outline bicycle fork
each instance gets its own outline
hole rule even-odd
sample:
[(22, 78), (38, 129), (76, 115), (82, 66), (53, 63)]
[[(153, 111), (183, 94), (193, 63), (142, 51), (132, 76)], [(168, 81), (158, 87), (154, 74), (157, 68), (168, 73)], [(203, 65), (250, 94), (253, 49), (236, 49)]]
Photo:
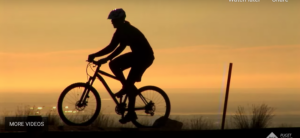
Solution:
[[(84, 106), (86, 99), (87, 98), (89, 98), (89, 94), (88, 96), (89, 92), (90, 89), (89, 88), (85, 87), (84, 91), (77, 105), (77, 106), (81, 107)], [(95, 77), (94, 75), (94, 77), (90, 77), (88, 81), (85, 83), (89, 86), (92, 86), (93, 82), (94, 84)]]

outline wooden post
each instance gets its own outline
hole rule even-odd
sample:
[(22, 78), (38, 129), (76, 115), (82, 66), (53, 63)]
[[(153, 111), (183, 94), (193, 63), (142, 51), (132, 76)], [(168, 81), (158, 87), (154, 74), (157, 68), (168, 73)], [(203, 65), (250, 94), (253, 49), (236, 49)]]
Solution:
[(232, 68), (232, 63), (230, 63), (229, 67), (228, 76), (226, 89), (226, 93), (224, 105), (223, 112), (222, 124), (221, 129), (224, 130), (225, 122), (227, 107), (228, 98), (229, 92), (230, 83)]

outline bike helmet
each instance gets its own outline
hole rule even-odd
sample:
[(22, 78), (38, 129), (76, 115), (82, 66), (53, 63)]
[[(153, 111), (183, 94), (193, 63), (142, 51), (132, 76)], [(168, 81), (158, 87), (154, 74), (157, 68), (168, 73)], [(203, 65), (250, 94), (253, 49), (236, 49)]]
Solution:
[(113, 10), (112, 10), (109, 15), (108, 18), (109, 19), (119, 19), (124, 18), (125, 20), (126, 15), (125, 11), (121, 8), (117, 8)]

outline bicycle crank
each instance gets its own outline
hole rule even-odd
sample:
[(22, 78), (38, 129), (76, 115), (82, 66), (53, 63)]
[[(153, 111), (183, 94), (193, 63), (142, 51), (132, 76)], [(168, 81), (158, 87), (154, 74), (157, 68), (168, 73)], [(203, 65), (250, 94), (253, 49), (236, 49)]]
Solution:
[(126, 107), (126, 103), (122, 103), (122, 104), (116, 106), (115, 108), (115, 112), (119, 115), (123, 115), (125, 112)]

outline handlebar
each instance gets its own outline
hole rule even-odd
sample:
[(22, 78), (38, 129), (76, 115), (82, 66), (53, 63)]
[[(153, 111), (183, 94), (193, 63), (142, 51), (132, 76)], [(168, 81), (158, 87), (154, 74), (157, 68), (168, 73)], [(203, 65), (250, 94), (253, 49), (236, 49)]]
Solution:
[(103, 64), (107, 63), (107, 59), (101, 59), (97, 61), (94, 61), (96, 60), (90, 61), (86, 60), (87, 62), (92, 63), (99, 66), (102, 64)]
[(87, 60), (85, 61), (89, 63), (87, 64), (93, 63), (94, 64), (93, 67), (96, 67), (96, 65), (99, 66), (101, 66), (101, 64), (94, 63), (97, 62), (93, 60), (92, 62), (91, 62)]
[(95, 63), (94, 59), (92, 62), (87, 60), (85, 61), (87, 62), (95, 64), (94, 61)]
[(98, 61), (92, 60), (94, 61), (90, 61), (86, 60), (86, 62), (93, 63), (94, 65), (101, 66), (101, 65), (106, 63), (107, 61), (102, 62), (102, 63)]
[(101, 62), (96, 62), (95, 60), (91, 61), (86, 60), (87, 63), (88, 61), (88, 64), (86, 68), (86, 72), (89, 77), (88, 73), (87, 68), (88, 70), (88, 65), (89, 67), (90, 63), (93, 63), (94, 65), (93, 67), (97, 67), (95, 65), (97, 65), (98, 67), (97, 68), (98, 70), (101, 66), (101, 65), (106, 63), (108, 61), (104, 60), (101, 64)]
[(89, 63), (87, 64), (86, 68), (86, 72), (87, 76), (91, 76), (88, 74), (88, 68), (90, 65), (90, 63), (93, 63), (94, 64), (93, 67), (97, 67), (95, 66), (97, 65), (99, 69), (101, 66), (101, 64), (96, 64), (95, 62), (97, 62), (93, 60), (92, 62), (91, 62), (87, 60), (85, 61)]

